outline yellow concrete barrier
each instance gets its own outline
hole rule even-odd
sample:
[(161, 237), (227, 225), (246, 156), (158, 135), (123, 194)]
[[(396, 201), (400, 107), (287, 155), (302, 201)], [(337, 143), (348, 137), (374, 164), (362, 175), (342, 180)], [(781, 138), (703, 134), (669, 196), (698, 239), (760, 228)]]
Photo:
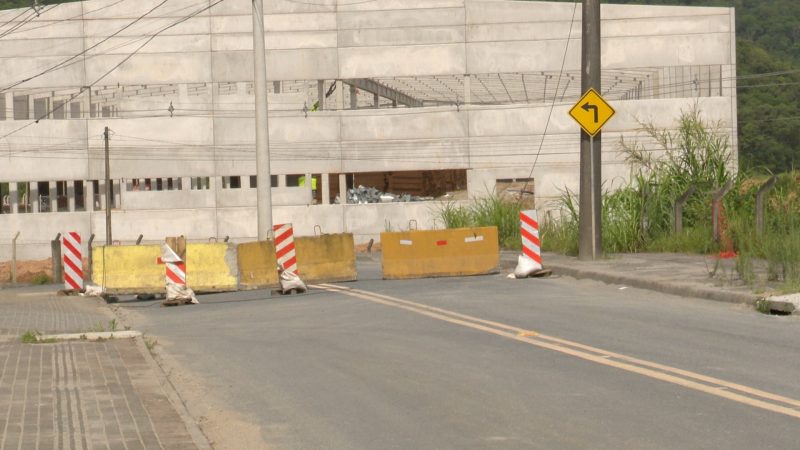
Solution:
[(348, 233), (341, 234), (327, 234), (311, 237), (295, 237), (295, 243), (299, 275), (305, 283), (352, 281), (357, 279), (353, 235)]
[(485, 274), (496, 268), (499, 262), (499, 247), (496, 227), (483, 227), (440, 230), (393, 232), (381, 233), (381, 240), (383, 275), (384, 279), (402, 279), (447, 276), (456, 276)]
[(162, 249), (158, 245), (140, 245), (138, 246), (102, 246), (93, 248), (93, 268), (91, 276), (93, 283), (104, 286), (109, 293), (119, 294), (160, 293), (165, 292), (165, 267), (156, 263)]
[(239, 273), (236, 250), (236, 245), (227, 243), (188, 243), (186, 253), (186, 274), (188, 287), (197, 292), (207, 292), (234, 291), (238, 289), (238, 277)]
[[(92, 281), (96, 284), (104, 286), (109, 293), (126, 294), (163, 293), (165, 289), (165, 266), (156, 262), (161, 255), (161, 245), (140, 245), (136, 246), (114, 246), (94, 247), (93, 252), (93, 266)], [(210, 292), (236, 290), (238, 286), (238, 270), (235, 245), (220, 243), (218, 244), (187, 244), (187, 285), (196, 292)]]
[(240, 244), (237, 246), (239, 273), (240, 271), (239, 284), (240, 289), (274, 288), (279, 286), (275, 250), (273, 241), (258, 241)]

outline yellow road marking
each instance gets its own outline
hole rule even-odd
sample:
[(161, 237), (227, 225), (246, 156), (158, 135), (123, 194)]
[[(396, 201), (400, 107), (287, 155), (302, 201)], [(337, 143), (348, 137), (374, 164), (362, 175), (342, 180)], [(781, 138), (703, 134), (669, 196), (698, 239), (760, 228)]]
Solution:
[[(322, 284), (317, 287), (330, 291), (405, 310), (450, 323), (482, 331), (607, 366), (612, 367), (720, 397), (743, 404), (800, 419), (800, 411), (792, 408), (800, 408), (800, 400), (783, 396), (724, 380), (677, 368), (608, 351), (598, 348), (516, 327), (398, 298), (372, 292), (329, 284)], [(770, 401), (784, 404), (770, 403)]]

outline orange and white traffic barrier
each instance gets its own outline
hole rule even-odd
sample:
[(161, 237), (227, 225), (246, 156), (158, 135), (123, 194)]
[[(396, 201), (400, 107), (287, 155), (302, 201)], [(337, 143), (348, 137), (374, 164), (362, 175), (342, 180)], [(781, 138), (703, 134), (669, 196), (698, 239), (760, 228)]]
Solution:
[(63, 261), (65, 289), (72, 290), (82, 290), (84, 286), (82, 266), (83, 266), (81, 248), (81, 238), (79, 233), (75, 232), (68, 232), (63, 235), (62, 242), (62, 255)]
[(192, 290), (188, 288), (187, 284), (186, 269), (186, 263), (168, 244), (162, 244), (162, 248), (161, 257), (159, 257), (157, 263), (165, 265), (165, 273), (166, 297), (167, 301), (188, 301), (192, 303), (197, 303), (197, 300)]
[(293, 235), (293, 228), (291, 223), (289, 224), (282, 224), (274, 225), (273, 229), (275, 237), (276, 260), (279, 267), (283, 267), (285, 271), (298, 275), (298, 270), (295, 245)]
[(520, 211), (520, 227), (522, 247), (522, 255), (519, 255), (517, 267), (515, 269), (513, 276), (517, 278), (525, 278), (542, 272), (541, 244), (539, 237), (539, 224), (536, 210)]
[(539, 234), (539, 227), (537, 211), (535, 210), (520, 211), (520, 226), (522, 245), (522, 250), (523, 254), (537, 263), (541, 266), (542, 262), (541, 251), (541, 244)]

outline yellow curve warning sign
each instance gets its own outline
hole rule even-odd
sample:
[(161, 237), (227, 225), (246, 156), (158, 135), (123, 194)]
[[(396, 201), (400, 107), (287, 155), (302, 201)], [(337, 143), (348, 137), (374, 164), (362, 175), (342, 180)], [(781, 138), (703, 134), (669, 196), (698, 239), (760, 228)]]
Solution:
[(570, 116), (580, 125), (585, 132), (591, 136), (595, 136), (602, 128), (614, 115), (615, 111), (602, 97), (598, 92), (593, 89), (589, 89), (571, 109), (569, 112)]

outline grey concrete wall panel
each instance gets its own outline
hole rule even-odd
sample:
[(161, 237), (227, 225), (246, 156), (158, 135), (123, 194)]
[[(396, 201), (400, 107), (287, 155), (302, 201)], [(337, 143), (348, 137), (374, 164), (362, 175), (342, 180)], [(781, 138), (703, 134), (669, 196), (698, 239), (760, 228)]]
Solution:
[(463, 25), (459, 26), (432, 26), (412, 28), (399, 27), (391, 28), (341, 30), (338, 36), (338, 43), (340, 48), (355, 47), (403, 45), (438, 44), (448, 44), (456, 42), (465, 42), (466, 34)]
[[(3, 182), (12, 181), (35, 181), (81, 179), (87, 175), (86, 155), (86, 125), (80, 121), (59, 121), (43, 120), (20, 132), (0, 140), (0, 178)], [(19, 128), (25, 122), (17, 121), (0, 121), (0, 136), (3, 136)]]
[(343, 0), (339, 2), (338, 11), (343, 12), (349, 11), (398, 10), (424, 10), (434, 8), (463, 8), (465, 3), (464, 0), (375, 0), (371, 1), (355, 0)]
[(671, 36), (670, 38), (641, 36), (637, 37), (608, 37), (603, 42), (602, 48), (603, 68), (609, 68), (651, 67), (656, 66), (686, 66), (696, 64), (731, 64), (729, 51), (731, 43), (730, 35), (726, 33), (704, 34)]
[(443, 138), (431, 140), (401, 140), (395, 141), (383, 140), (342, 142), (342, 163), (344, 172), (394, 171), (411, 170), (465, 169), (470, 167), (470, 157), (469, 146), (466, 138)]
[(345, 79), (350, 78), (383, 77), (425, 75), (451, 75), (467, 73), (466, 60), (463, 43), (459, 44), (399, 46), (363, 47), (339, 48), (340, 77)]
[[(569, 40), (560, 38), (546, 41), (518, 41), (471, 43), (466, 46), (466, 55), (469, 73), (494, 73), (517, 72), (560, 71), (564, 62), (564, 70), (574, 70), (580, 68), (580, 61), (581, 47), (580, 40)], [(564, 57), (565, 49), (567, 49), (566, 61)]]
[(345, 2), (342, 0), (264, 0), (264, 9), (266, 14), (281, 14), (305, 12), (305, 13), (322, 12), (332, 12), (336, 11), (338, 5)]
[(199, 76), (208, 79), (207, 75), (210, 65), (210, 55), (207, 51), (197, 53), (171, 54), (160, 53), (156, 54), (136, 54), (123, 63), (106, 76), (103, 76), (124, 60), (125, 57), (121, 55), (97, 56), (86, 61), (86, 77), (91, 83), (102, 78), (102, 84), (120, 84), (124, 85), (139, 84), (187, 83), (196, 82)]
[[(468, 24), (484, 23), (490, 21), (496, 23), (531, 22), (535, 23), (552, 20), (559, 20), (570, 16), (575, 7), (573, 3), (540, 2), (536, 2), (534, 7), (524, 1), (486, 0), (465, 0), (465, 6)], [(577, 4), (577, 16), (580, 17), (581, 5)]]
[(423, 113), (417, 113), (412, 109), (388, 110), (381, 110), (379, 115), (367, 110), (341, 116), (342, 126), (341, 137), (343, 141), (416, 139), (441, 138), (458, 138), (467, 136), (467, 115), (459, 113), (452, 108), (445, 110), (437, 110), (428, 107)]
[[(62, 36), (80, 36), (80, 30), (65, 29), (62, 33), (52, 38), (33, 38), (26, 35), (24, 39), (15, 39), (13, 33), (3, 38), (3, 44), (0, 48), (0, 58), (29, 58), (32, 53), (39, 57), (52, 56), (59, 56), (63, 58), (71, 57), (83, 51), (83, 38), (78, 37), (74, 38), (66, 38)], [(7, 29), (7, 26), (2, 29)]]
[(32, 57), (0, 59), (0, 78), (3, 88), (34, 76), (36, 77), (24, 83), (18, 85), (15, 89), (36, 88), (68, 87), (85, 85), (84, 71), (81, 64), (72, 64), (58, 70), (46, 71), (64, 62), (66, 58), (62, 56)]
[(127, 210), (156, 210), (165, 209), (170, 210), (178, 208), (185, 208), (190, 206), (196, 208), (213, 208), (215, 204), (214, 201), (214, 193), (210, 190), (187, 190), (161, 191), (127, 191), (123, 193), (123, 207)]
[[(215, 210), (211, 209), (172, 209), (170, 210), (128, 210), (124, 211), (112, 210), (112, 232), (114, 240), (119, 240), (126, 244), (134, 243), (140, 234), (144, 235), (147, 240), (157, 240), (161, 241), (168, 236), (183, 235), (192, 240), (203, 240), (216, 235)], [(103, 211), (91, 213), (91, 231), (97, 235), (100, 243), (104, 241), (100, 238), (105, 235), (105, 216)]]

